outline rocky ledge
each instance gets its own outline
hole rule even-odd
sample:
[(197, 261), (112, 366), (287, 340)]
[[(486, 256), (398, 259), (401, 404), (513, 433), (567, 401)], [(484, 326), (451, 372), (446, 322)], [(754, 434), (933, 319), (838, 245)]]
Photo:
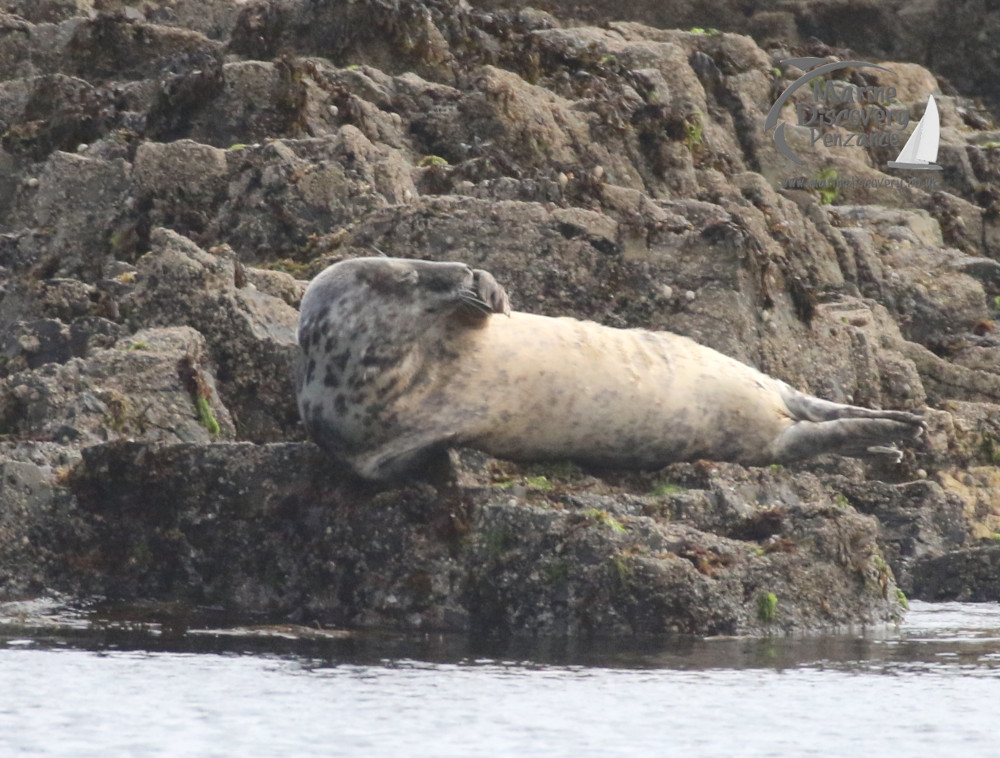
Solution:
[[(1000, 525), (1000, 230), (1000, 133), (989, 110), (910, 60), (880, 61), (894, 72), (898, 104), (917, 116), (932, 93), (942, 114), (937, 185), (872, 189), (892, 151), (812, 146), (794, 172), (763, 129), (770, 104), (802, 71), (779, 61), (832, 51), (794, 35), (762, 48), (751, 38), (708, 28), (664, 29), (608, 19), (593, 26), (568, 24), (542, 11), (476, 9), (456, 0), (380, 2), (0, 0), (0, 601), (44, 596), (219, 608), (244, 616), (360, 628), (514, 634), (763, 633), (891, 622), (902, 615), (906, 597), (996, 599)], [(354, 481), (303, 438), (292, 391), (297, 306), (307, 279), (329, 263), (376, 249), (395, 255), (466, 262), (493, 272), (519, 310), (680, 332), (824, 398), (869, 406), (927, 410), (927, 443), (887, 469), (836, 458), (764, 470), (701, 461), (650, 472), (589, 471), (566, 465), (516, 465), (459, 449), (445, 478), (380, 491)], [(861, 69), (845, 73), (846, 83), (874, 87), (879, 80)], [(812, 188), (810, 178), (860, 178), (835, 189)]]

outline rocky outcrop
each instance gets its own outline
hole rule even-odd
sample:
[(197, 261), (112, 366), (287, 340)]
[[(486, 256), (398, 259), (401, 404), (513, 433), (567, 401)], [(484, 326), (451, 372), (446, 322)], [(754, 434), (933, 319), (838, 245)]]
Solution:
[[(766, 14), (785, 42), (760, 47), (750, 37), (718, 32), (709, 7), (664, 29), (602, 15), (600, 25), (569, 25), (542, 11), (475, 9), (453, 0), (335, 3), (283, 0), (108, 3), (5, 0), (0, 9), (0, 453), (0, 592), (11, 598), (48, 591), (221, 606), (243, 613), (365, 627), (543, 634), (749, 633), (891, 621), (902, 607), (896, 590), (937, 598), (928, 576), (946, 575), (1000, 530), (997, 476), (1000, 464), (1000, 226), (995, 191), (998, 132), (989, 115), (895, 48), (883, 50), (902, 106), (916, 119), (933, 91), (943, 120), (939, 186), (872, 187), (885, 175), (886, 148), (808, 148), (798, 169), (778, 152), (763, 122), (775, 98), (803, 72), (782, 59), (833, 52), (806, 39), (808, 3), (756, 12), (746, 29), (759, 35)], [(296, 308), (308, 278), (336, 259), (376, 254), (463, 261), (493, 272), (519, 310), (680, 332), (824, 398), (880, 407), (927, 409), (928, 439), (896, 468), (876, 468), (834, 458), (780, 471), (698, 463), (645, 475), (514, 466), (463, 451), (453, 454), (450, 478), (377, 493), (357, 484), (303, 440), (294, 402)], [(865, 86), (881, 80), (861, 70), (844, 72), (844, 82)], [(958, 568), (969, 598), (984, 574)], [(660, 10), (641, 5), (619, 10), (655, 22)], [(854, 177), (837, 188), (816, 188), (811, 180)], [(810, 138), (789, 124), (792, 146)]]
[[(86, 528), (64, 534), (33, 524), (32, 538), (45, 542), (62, 561), (48, 569), (63, 582), (60, 589), (136, 601), (146, 598), (353, 627), (464, 631), (487, 635), (532, 634), (756, 633), (897, 620), (902, 612), (898, 592), (877, 545), (876, 521), (831, 498), (814, 477), (702, 464), (675, 467), (666, 473), (683, 484), (650, 486), (642, 478), (612, 486), (567, 467), (521, 470), (475, 455), (455, 456), (456, 484), (442, 488), (423, 484), (375, 493), (344, 480), (311, 443), (233, 443), (162, 445), (117, 441), (84, 449), (82, 462), (62, 482), (73, 494), (71, 515)], [(43, 480), (31, 463), (6, 465), (19, 476), (17, 513), (24, 519)]]
[[(695, 29), (707, 34), (719, 30), (749, 34), (765, 49), (782, 48), (789, 50), (819, 40), (835, 48), (850, 48), (865, 58), (903, 60), (929, 67), (963, 94), (990, 98), (995, 104), (1000, 96), (997, 86), (998, 58), (985, 40), (993, 38), (1000, 27), (1000, 13), (991, 6), (976, 2), (924, 2), (861, 0), (780, 0), (776, 2), (717, 0), (707, 3), (682, 0), (640, 1), (622, 7), (608, 0), (569, 2), (562, 0), (539, 0), (531, 5), (562, 18), (575, 18), (594, 25), (611, 18), (640, 21), (657, 27)], [(474, 0), (471, 5), (484, 9), (515, 8), (522, 5), (514, 0)]]
[(914, 588), (924, 598), (934, 601), (953, 600), (971, 602), (1000, 602), (1000, 551), (995, 543), (964, 549), (921, 561), (915, 569)]

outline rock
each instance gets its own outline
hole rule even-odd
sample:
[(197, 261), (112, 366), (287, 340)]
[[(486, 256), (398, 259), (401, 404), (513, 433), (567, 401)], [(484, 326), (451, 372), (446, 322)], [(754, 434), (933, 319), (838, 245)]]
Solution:
[[(882, 3), (870, 0), (846, 6), (817, 0), (789, 3), (716, 1), (710, 4), (675, 1), (632, 4), (626, 7), (608, 0), (593, 0), (585, 4), (556, 0), (541, 0), (536, 7), (564, 19), (572, 18), (594, 24), (611, 18), (626, 19), (664, 28), (692, 29), (702, 36), (716, 35), (719, 30), (752, 34), (760, 44), (780, 42), (784, 46), (805, 45), (818, 40), (852, 50), (854, 59), (910, 61), (917, 63), (934, 62), (935, 72), (945, 77), (967, 95), (995, 98), (997, 62), (982, 43), (992, 37), (1000, 23), (1000, 12), (974, 4), (958, 7), (943, 0)], [(918, 95), (925, 86), (934, 86), (908, 66), (901, 66), (904, 93)], [(520, 6), (513, 0), (474, 0), (473, 7), (493, 10)]]
[(237, 262), (231, 250), (217, 249), (218, 255), (205, 252), (185, 238), (164, 228), (153, 231), (151, 251), (138, 261), (135, 290), (122, 302), (122, 309), (132, 327), (191, 326), (203, 335), (217, 371), (219, 391), (235, 422), (239, 438), (260, 441), (281, 439), (294, 434), (299, 421), (292, 375), (298, 352), (296, 337), (298, 313), (284, 301), (237, 281)]
[(79, 543), (88, 533), (88, 526), (76, 517), (69, 494), (65, 489), (53, 485), (45, 471), (34, 463), (4, 460), (0, 464), (0, 597), (6, 600), (38, 596), (49, 593), (57, 577), (68, 590), (71, 586), (81, 597), (87, 593), (72, 579), (73, 572), (68, 565), (70, 556), (59, 550)]
[(973, 401), (994, 404), (1000, 403), (1000, 377), (993, 373), (964, 367), (939, 358), (929, 350), (913, 343), (902, 343), (901, 349), (904, 356), (912, 361), (927, 389), (930, 398), (939, 402), (945, 399)]
[[(872, 289), (887, 306), (898, 313), (904, 336), (916, 342), (933, 343), (956, 331), (963, 332), (987, 316), (986, 295), (979, 274), (970, 277), (969, 258), (955, 249), (944, 248), (939, 224), (926, 211), (874, 210), (866, 206), (837, 206), (829, 210), (835, 227), (864, 229), (853, 238), (859, 252), (866, 260), (858, 259), (857, 267), (875, 280)], [(864, 247), (866, 233), (881, 242), (872, 253)]]
[(989, 258), (966, 256), (962, 256), (951, 263), (952, 268), (980, 281), (984, 286), (994, 290), (1000, 290), (1000, 263)]
[[(714, 535), (672, 518), (667, 498), (589, 495), (533, 489), (520, 496), (498, 486), (438, 490), (425, 484), (363, 496), (331, 468), (316, 447), (306, 444), (253, 445), (241, 444), (151, 446), (132, 442), (89, 447), (69, 480), (82, 512), (88, 514), (100, 552), (87, 579), (109, 596), (125, 600), (153, 597), (330, 624), (401, 630), (473, 631), (482, 634), (629, 634), (677, 631), (701, 634), (764, 632), (771, 629), (822, 627), (831, 623), (890, 621), (901, 613), (891, 575), (877, 552), (875, 521), (846, 508), (799, 498), (789, 475), (746, 477), (734, 467), (708, 474), (712, 490), (704, 495), (718, 507), (739, 508), (746, 522), (771, 525), (742, 540)], [(725, 482), (732, 472), (745, 483), (735, 490)], [(761, 485), (778, 499), (762, 502)]]
[(92, 316), (83, 316), (73, 320), (69, 325), (55, 319), (42, 319), (28, 322), (22, 321), (14, 322), (0, 337), (0, 376), (27, 369), (35, 369), (47, 363), (64, 363), (73, 357), (86, 357), (93, 349), (111, 347), (127, 331), (120, 325), (103, 318)]
[(188, 126), (176, 133), (220, 147), (227, 147), (242, 141), (249, 143), (275, 136), (297, 137), (306, 130), (301, 115), (307, 99), (307, 86), (301, 81), (302, 74), (290, 60), (273, 63), (258, 61), (240, 61), (224, 64), (219, 68), (217, 77), (206, 81), (208, 96), (198, 101), (192, 99)]
[[(967, 469), (938, 472), (937, 478), (945, 490), (958, 496), (964, 504), (964, 515), (970, 527), (968, 536), (973, 540), (982, 540), (993, 539), (1000, 531), (1000, 465), (972, 466)], [(1000, 464), (1000, 455), (992, 463)], [(996, 451), (1000, 454), (1000, 445)]]
[(230, 170), (228, 196), (207, 230), (211, 238), (226, 240), (245, 262), (266, 261), (298, 252), (318, 236), (376, 210), (405, 203), (417, 194), (405, 157), (398, 150), (371, 143), (356, 127), (344, 126), (323, 139), (275, 141), (266, 146), (229, 151)]
[(172, 199), (177, 203), (207, 204), (215, 200), (217, 195), (226, 189), (227, 177), (227, 163), (225, 151), (188, 140), (179, 140), (171, 143), (144, 142), (137, 148), (133, 165), (133, 179), (135, 187), (141, 194), (153, 197), (157, 200)]
[(64, 51), (68, 63), (78, 75), (88, 78), (118, 77), (139, 79), (157, 75), (165, 69), (177, 68), (221, 55), (222, 44), (189, 30), (144, 23), (142, 17), (123, 12), (99, 14), (77, 25)]
[(935, 192), (924, 206), (939, 223), (945, 243), (971, 255), (989, 254), (995, 248), (987, 231), (993, 225), (981, 207), (973, 203), (945, 192)]
[(54, 272), (64, 276), (95, 277), (99, 275), (109, 254), (110, 226), (128, 188), (129, 166), (123, 161), (104, 161), (56, 151), (46, 163), (39, 178), (39, 185), (34, 204), (36, 224), (53, 229), (46, 253), (53, 262)]
[(77, 448), (107, 440), (125, 438), (178, 442), (182, 441), (203, 442), (234, 436), (232, 421), (217, 394), (203, 338), (191, 328), (179, 327), (141, 330), (117, 343), (113, 348), (96, 350), (87, 358), (74, 358), (64, 363), (46, 363), (37, 370), (15, 373), (0, 382), (0, 433), (21, 434), (29, 438), (54, 440)]
[(828, 484), (843, 494), (842, 502), (876, 518), (879, 525), (879, 543), (899, 585), (908, 596), (920, 599), (930, 599), (922, 594), (914, 577), (917, 564), (925, 558), (933, 558), (964, 547), (969, 537), (963, 501), (933, 481), (922, 480), (894, 486), (878, 482), (867, 482), (862, 486), (845, 478), (834, 477), (827, 480)]
[(965, 549), (919, 562), (914, 569), (914, 592), (921, 598), (934, 601), (993, 602), (1000, 600), (1000, 545), (990, 544)]
[(267, 295), (281, 299), (292, 307), (297, 309), (306, 289), (307, 283), (296, 279), (289, 274), (279, 271), (246, 267), (245, 271), (248, 283)]
[(33, 369), (50, 362), (65, 363), (71, 356), (69, 329), (58, 320), (46, 319), (30, 322), (15, 322), (4, 336), (2, 347), (5, 372), (16, 371), (24, 368)]

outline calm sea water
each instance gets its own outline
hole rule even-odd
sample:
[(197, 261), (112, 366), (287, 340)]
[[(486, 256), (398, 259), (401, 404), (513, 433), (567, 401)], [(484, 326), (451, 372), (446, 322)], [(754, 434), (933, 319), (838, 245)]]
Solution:
[(569, 756), (1000, 756), (1000, 605), (915, 604), (902, 627), (874, 634), (754, 640), (686, 639), (639, 643), (538, 643), (478, 644), (455, 638), (311, 637), (301, 630), (178, 630), (158, 625), (102, 621), (31, 608), (0, 606), (0, 715), (0, 755), (5, 756)]

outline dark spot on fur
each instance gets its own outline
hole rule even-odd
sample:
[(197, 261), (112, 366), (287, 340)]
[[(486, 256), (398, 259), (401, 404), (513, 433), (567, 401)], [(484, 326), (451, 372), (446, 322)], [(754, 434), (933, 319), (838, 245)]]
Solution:
[(380, 355), (375, 352), (368, 352), (361, 358), (361, 365), (365, 366), (384, 367), (392, 365), (396, 362), (395, 357), (390, 355)]
[(309, 344), (313, 347), (317, 347), (320, 341), (321, 333), (320, 329), (317, 328), (312, 331), (309, 340)]
[(334, 400), (334, 408), (337, 413), (342, 415), (346, 413), (347, 409), (347, 404), (345, 398), (343, 394), (338, 393)]
[(397, 389), (397, 382), (391, 382), (379, 388), (376, 392), (376, 398), (381, 401), (384, 401), (391, 393)]
[(316, 362), (314, 358), (310, 358), (307, 365), (306, 376), (306, 382), (310, 384), (313, 380), (316, 366)]
[(333, 336), (328, 336), (324, 345), (324, 350), (328, 353), (332, 353), (336, 349), (337, 345), (337, 339)]
[(378, 424), (384, 427), (391, 424), (395, 419), (394, 415), (383, 417), (387, 408), (386, 404), (376, 402), (364, 408), (362, 417), (365, 423), (373, 426)]
[(337, 367), (340, 372), (344, 372), (350, 357), (350, 351), (345, 351), (330, 358), (330, 362)]
[(338, 387), (340, 383), (339, 378), (331, 366), (327, 364), (324, 380), (324, 385), (329, 388), (334, 388)]

